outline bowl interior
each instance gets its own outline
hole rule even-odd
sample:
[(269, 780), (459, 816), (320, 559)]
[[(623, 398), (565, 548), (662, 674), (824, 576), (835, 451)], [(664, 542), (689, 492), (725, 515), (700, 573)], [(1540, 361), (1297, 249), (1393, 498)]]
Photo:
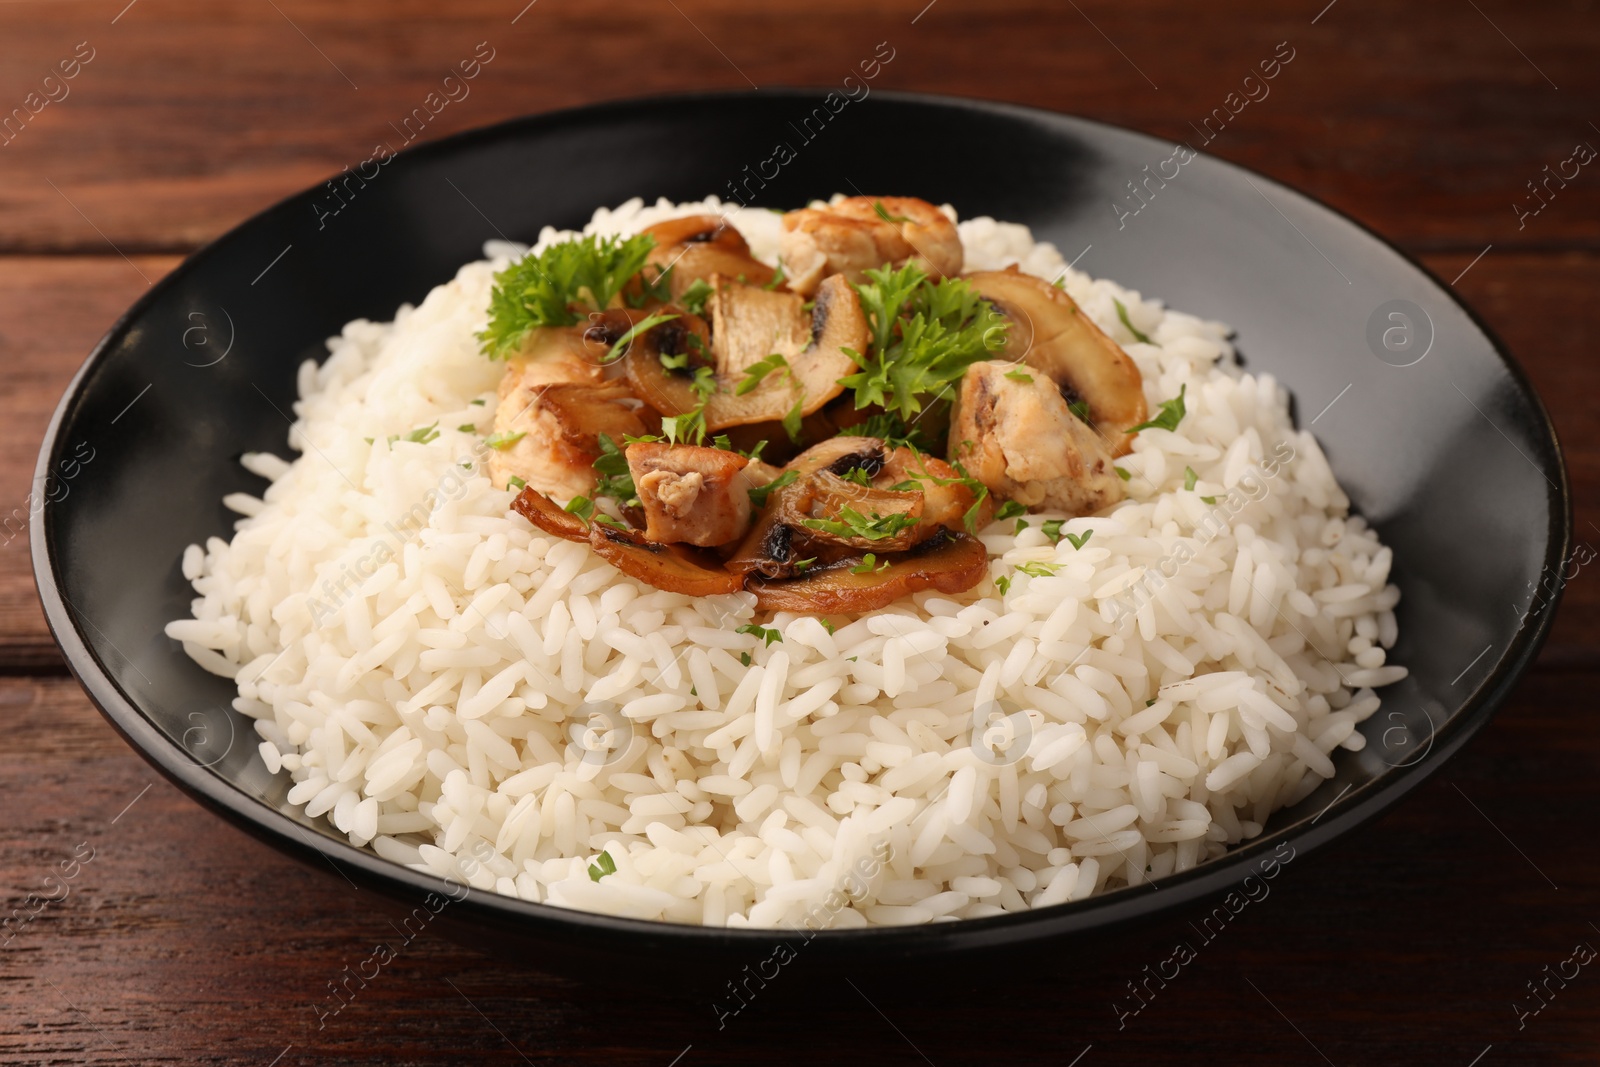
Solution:
[[(69, 491), (35, 521), (35, 565), (50, 621), (90, 694), (144, 755), (208, 804), (288, 851), (329, 856), (387, 893), (415, 895), (439, 883), (348, 847), (340, 836), (286, 804), (287, 778), (266, 773), (247, 720), (229, 710), (232, 684), (200, 671), (161, 630), (186, 613), (191, 593), (178, 568), (184, 545), (232, 532), (222, 495), (263, 487), (236, 462), (243, 451), (286, 449), (296, 366), (352, 318), (388, 319), (476, 257), (488, 237), (532, 241), (543, 226), (580, 226), (595, 208), (636, 197), (690, 200), (710, 194), (783, 209), (838, 191), (901, 192), (1026, 225), (1083, 269), (1158, 296), (1177, 309), (1231, 323), (1248, 369), (1274, 374), (1295, 396), (1299, 425), (1313, 429), (1356, 507), (1394, 549), (1401, 638), (1390, 659), (1412, 671), (1364, 728), (1367, 748), (1338, 757), (1338, 776), (1295, 808), (1278, 813), (1261, 840), (1222, 860), (1157, 885), (1022, 916), (916, 931), (828, 932), (819, 941), (944, 948), (1094, 927), (1182, 902), (1240, 876), (1280, 839), (1315, 845), (1395, 799), (1480, 726), (1535, 650), (1551, 614), (1537, 594), (1547, 567), (1563, 558), (1569, 524), (1564, 473), (1550, 423), (1526, 381), (1463, 307), (1429, 276), (1362, 228), (1274, 182), (1166, 142), (1091, 122), (1019, 108), (878, 93), (856, 102), (809, 92), (769, 92), (619, 104), (521, 120), (369, 163), (263, 213), (193, 257), (146, 296), (105, 338), (63, 400), (39, 460)], [(612, 933), (638, 944), (738, 943), (742, 934), (589, 917), (476, 893), (462, 915), (516, 934)]]

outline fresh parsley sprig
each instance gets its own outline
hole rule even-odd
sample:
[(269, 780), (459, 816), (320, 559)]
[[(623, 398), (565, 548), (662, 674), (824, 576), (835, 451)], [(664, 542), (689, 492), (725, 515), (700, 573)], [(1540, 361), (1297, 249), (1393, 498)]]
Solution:
[(870, 326), (872, 338), (868, 353), (842, 349), (860, 368), (858, 372), (838, 380), (854, 393), (855, 407), (862, 409), (877, 405), (909, 422), (929, 403), (939, 402), (969, 366), (1003, 347), (1007, 321), (964, 280), (948, 278), (933, 282), (919, 266), (908, 264), (897, 269), (881, 268), (864, 272), (868, 281), (854, 287)]
[(603, 310), (642, 267), (655, 242), (651, 236), (643, 234), (624, 238), (589, 236), (555, 244), (536, 254), (531, 252), (495, 275), (487, 326), (478, 336), (485, 354), (496, 359), (509, 357), (533, 330), (545, 326), (571, 326), (583, 321), (588, 310)]

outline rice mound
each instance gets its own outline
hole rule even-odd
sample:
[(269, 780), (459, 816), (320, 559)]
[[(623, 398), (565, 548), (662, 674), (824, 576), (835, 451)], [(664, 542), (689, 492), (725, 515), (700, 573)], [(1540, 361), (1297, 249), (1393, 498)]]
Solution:
[[(494, 489), (481, 468), (501, 366), (478, 351), (493, 274), (525, 249), (499, 242), (389, 324), (356, 320), (328, 342), (329, 358), (300, 366), (291, 460), (252, 453), (242, 463), (271, 483), (260, 497), (230, 494), (237, 532), (186, 550), (181, 569), (196, 591), (192, 616), (165, 629), (204, 668), (237, 681), (236, 709), (254, 720), (264, 765), (293, 777), (289, 800), (385, 858), (488, 890), (554, 905), (671, 922), (750, 927), (910, 924), (987, 916), (1070, 901), (1188, 869), (1259, 833), (1270, 812), (1304, 797), (1333, 772), (1332, 750), (1364, 747), (1357, 726), (1380, 706), (1373, 689), (1406, 675), (1384, 660), (1396, 637), (1390, 551), (1350, 508), (1314, 438), (1293, 428), (1282, 388), (1237, 366), (1227, 330), (1075, 271), (1023, 227), (978, 217), (958, 224), (970, 270), (1010, 266), (1054, 278), (1138, 363), (1151, 412), (1185, 388), (1187, 414), (1174, 430), (1145, 429), (1126, 458), (1128, 499), (1103, 516), (1070, 519), (1053, 545), (1037, 515), (988, 527), (991, 579), (956, 597), (925, 591), (857, 620), (757, 614), (749, 593), (698, 599), (656, 590), (622, 575), (582, 545), (549, 538), (509, 511), (512, 493)], [(776, 260), (779, 215), (707, 202), (600, 209), (584, 232), (625, 233), (676, 214), (725, 211), (761, 259)], [(751, 622), (782, 632), (780, 641), (736, 629)], [(603, 850), (616, 872), (590, 876)], [(546, 229), (539, 246), (572, 236)]]

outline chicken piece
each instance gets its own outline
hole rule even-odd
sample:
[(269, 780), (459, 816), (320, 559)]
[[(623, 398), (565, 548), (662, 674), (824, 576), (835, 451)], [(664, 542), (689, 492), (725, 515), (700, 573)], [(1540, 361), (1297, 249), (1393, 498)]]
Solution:
[(862, 282), (865, 270), (913, 262), (934, 277), (959, 275), (965, 258), (955, 224), (935, 206), (921, 199), (906, 197), (852, 197), (822, 208), (806, 208), (784, 214), (780, 248), (790, 290), (809, 296), (826, 276), (843, 273), (850, 282)]
[(646, 521), (644, 535), (647, 541), (713, 547), (743, 537), (751, 521), (750, 480), (744, 472), (749, 459), (732, 452), (703, 446), (637, 443), (627, 447), (626, 458)]
[(1003, 271), (975, 272), (964, 279), (1009, 321), (1001, 356), (1014, 364), (1025, 363), (1030, 370), (1044, 374), (1073, 399), (1087, 405), (1089, 419), (1104, 438), (1114, 458), (1131, 451), (1131, 429), (1147, 420), (1147, 410), (1140, 371), (1126, 352), (1087, 316), (1063, 289), (1013, 267)]
[(924, 498), (923, 512), (915, 537), (919, 541), (934, 535), (940, 527), (956, 530), (966, 529), (966, 516), (972, 512), (971, 531), (982, 530), (993, 518), (995, 507), (993, 494), (987, 495), (980, 501), (973, 489), (951, 465), (937, 457), (920, 453), (903, 446), (887, 452), (881, 471), (873, 478), (873, 485), (885, 487), (914, 481)]
[(491, 447), (487, 460), (488, 473), (497, 488), (507, 488), (512, 477), (520, 477), (527, 485), (559, 501), (593, 493), (596, 477), (592, 462), (601, 454), (597, 435), (604, 433), (618, 441), (625, 435), (641, 436), (651, 432), (639, 404), (625, 385), (589, 381), (548, 381), (551, 366), (536, 362), (510, 369), (502, 384), (493, 426), (495, 437), (504, 447)]
[[(670, 267), (667, 283), (671, 301), (677, 302), (696, 281), (710, 282), (714, 273), (729, 278), (740, 278), (753, 286), (766, 286), (775, 276), (775, 271), (752, 256), (745, 238), (725, 218), (715, 215), (692, 215), (669, 220), (647, 227), (641, 232), (654, 237), (656, 244), (649, 254), (639, 279), (656, 283)], [(629, 286), (642, 291), (638, 280)]]
[(951, 427), (949, 454), (994, 493), (1032, 508), (1045, 507), (1079, 515), (1098, 511), (1123, 498), (1123, 486), (1115, 471), (1110, 450), (1102, 437), (1072, 412), (1056, 385), (1041, 374), (1026, 380), (1006, 376), (1015, 366), (1002, 362), (980, 362), (969, 367), (962, 380)]

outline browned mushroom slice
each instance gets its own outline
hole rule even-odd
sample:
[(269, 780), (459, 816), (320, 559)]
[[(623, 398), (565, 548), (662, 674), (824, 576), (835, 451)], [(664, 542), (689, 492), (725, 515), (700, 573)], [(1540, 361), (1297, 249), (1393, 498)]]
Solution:
[(864, 270), (913, 262), (934, 277), (959, 274), (963, 264), (963, 250), (955, 224), (934, 205), (914, 197), (851, 197), (826, 207), (801, 209), (784, 215), (780, 246), (791, 289), (809, 295), (826, 275), (844, 274), (849, 281), (862, 282)]
[(735, 453), (708, 447), (637, 442), (626, 449), (626, 458), (645, 518), (645, 538), (651, 541), (689, 544), (704, 547), (726, 544), (744, 535), (750, 523), (749, 483), (744, 473), (748, 459)]
[(704, 320), (672, 304), (658, 309), (657, 314), (679, 316), (659, 324), (629, 341), (619, 363), (634, 393), (656, 412), (666, 416), (681, 415), (698, 407), (700, 400), (693, 387), (696, 369), (712, 366), (709, 330)]
[(1104, 439), (1071, 411), (1057, 388), (1043, 374), (1028, 380), (1011, 376), (1012, 363), (986, 362), (971, 365), (963, 377), (954, 413), (950, 447), (951, 455), (994, 493), (1029, 507), (1046, 506), (1079, 515), (1101, 510), (1122, 498), (1123, 488)]
[(671, 300), (675, 302), (697, 281), (710, 282), (713, 275), (742, 279), (755, 286), (769, 285), (776, 272), (753, 257), (743, 236), (724, 218), (714, 215), (693, 215), (660, 222), (641, 231), (653, 237), (656, 242), (640, 275), (647, 281), (656, 281), (661, 273), (670, 271), (667, 282)]
[(923, 492), (917, 491), (894, 491), (860, 484), (825, 469), (810, 476), (800, 529), (808, 540), (829, 542), (855, 549), (888, 552), (908, 549), (927, 536), (920, 524), (924, 508)]
[(967, 590), (981, 582), (988, 572), (988, 555), (981, 542), (965, 533), (945, 531), (904, 553), (895, 553), (870, 565), (852, 559), (807, 571), (802, 577), (782, 581), (752, 576), (747, 587), (756, 594), (758, 610), (821, 614), (857, 613), (881, 608), (908, 594), (929, 589), (951, 594)]
[(1087, 404), (1089, 421), (1105, 436), (1113, 456), (1125, 455), (1131, 447), (1130, 429), (1146, 420), (1147, 410), (1140, 372), (1126, 352), (1092, 322), (1065, 291), (1043, 280), (1012, 268), (1004, 271), (976, 272), (964, 279), (1009, 320), (1002, 357), (1014, 363), (1023, 362), (1048, 377), (1067, 397), (1069, 403), (1080, 400)]
[[(718, 389), (706, 404), (705, 417), (708, 430), (759, 423), (778, 423), (798, 405), (801, 416), (816, 412), (845, 389), (838, 380), (854, 372), (857, 366), (843, 349), (865, 352), (870, 340), (869, 326), (854, 291), (842, 278), (829, 278), (818, 291), (810, 316), (804, 313), (802, 296), (719, 280), (709, 304)], [(757, 378), (750, 373), (759, 364), (771, 369)], [(767, 361), (775, 354), (784, 358), (781, 366)]]
[(725, 569), (715, 555), (704, 550), (680, 545), (649, 542), (637, 533), (620, 530), (601, 522), (594, 522), (589, 529), (589, 542), (594, 551), (625, 574), (662, 590), (693, 596), (707, 596), (738, 592), (743, 586), (743, 576)]
[(600, 453), (598, 435), (604, 433), (615, 440), (650, 433), (646, 410), (622, 383), (596, 384), (590, 381), (545, 383), (532, 374), (533, 381), (520, 380), (504, 391), (495, 415), (493, 444), (486, 466), (496, 487), (507, 488), (512, 477), (520, 477), (527, 485), (558, 499), (591, 494), (596, 480), (592, 464)]
[(547, 533), (570, 541), (586, 543), (590, 540), (588, 525), (578, 516), (563, 509), (542, 493), (532, 488), (524, 488), (512, 502), (513, 510), (522, 515), (537, 528)]

